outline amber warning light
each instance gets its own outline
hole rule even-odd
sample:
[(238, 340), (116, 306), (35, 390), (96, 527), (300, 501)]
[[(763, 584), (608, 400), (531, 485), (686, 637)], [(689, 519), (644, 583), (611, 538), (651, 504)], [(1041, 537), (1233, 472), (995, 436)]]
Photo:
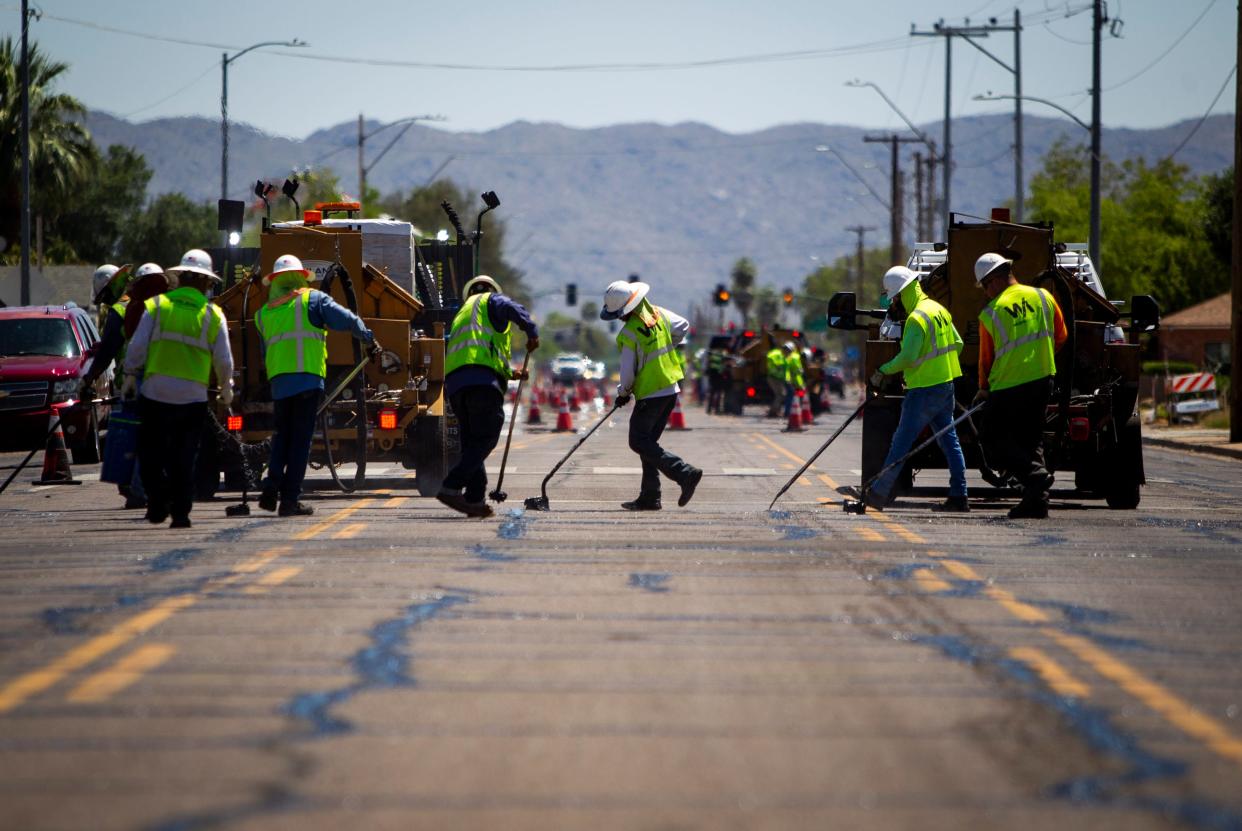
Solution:
[(227, 418), (227, 430), (230, 432), (240, 432), (243, 428), (243, 415), (229, 415)]
[(397, 428), (397, 414), (396, 410), (386, 409), (380, 411), (379, 418), (379, 423), (380, 429), (391, 430)]

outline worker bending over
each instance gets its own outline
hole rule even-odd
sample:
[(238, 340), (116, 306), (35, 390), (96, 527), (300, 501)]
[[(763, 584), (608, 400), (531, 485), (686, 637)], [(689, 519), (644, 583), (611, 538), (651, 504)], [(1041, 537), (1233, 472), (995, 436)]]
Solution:
[(641, 457), (642, 475), (639, 497), (622, 505), (627, 511), (661, 510), (660, 472), (680, 486), (679, 506), (684, 507), (691, 499), (702, 477), (702, 471), (662, 448), (658, 443), (676, 403), (680, 380), (685, 376), (678, 347), (689, 333), (690, 325), (687, 320), (647, 301), (650, 285), (640, 282), (615, 281), (607, 287), (600, 316), (603, 320), (621, 319), (626, 323), (615, 339), (621, 352), (616, 407), (623, 407), (632, 397), (638, 400), (629, 422), (629, 447)]
[(504, 294), (496, 281), (485, 275), (479, 275), (467, 282), (463, 289), (463, 304), (453, 320), (446, 347), (445, 388), (454, 414), (458, 421), (462, 447), (460, 461), (446, 476), (436, 498), (444, 504), (470, 517), (488, 518), (494, 512), (486, 502), (487, 475), (485, 461), (497, 444), (504, 424), (503, 403), (508, 381), (519, 376), (510, 365), (512, 325), (516, 325), (526, 336), (525, 348), (529, 354), (539, 347), (538, 327), (523, 306)]
[(1068, 337), (1062, 313), (1053, 296), (1045, 290), (1020, 284), (1012, 272), (1012, 261), (996, 253), (984, 253), (975, 264), (976, 282), (990, 300), (980, 313), (979, 388), (975, 401), (986, 401), (982, 437), (989, 461), (1018, 479), (1024, 491), (1020, 503), (1009, 511), (1009, 518), (1047, 518), (1050, 491), (1054, 478), (1045, 466), (1043, 454), (1043, 431), (1055, 373), (1055, 355)]
[(958, 354), (964, 344), (947, 309), (924, 294), (915, 272), (903, 266), (894, 266), (883, 276), (884, 288), (890, 300), (888, 316), (895, 321), (904, 321), (900, 352), (881, 367), (870, 378), (871, 387), (880, 388), (886, 376), (902, 373), (906, 388), (899, 421), (883, 466), (894, 465), (870, 486), (864, 496), (868, 505), (881, 510), (892, 500), (892, 488), (901, 472), (901, 466), (894, 463), (910, 451), (924, 427), (930, 426), (933, 432), (945, 431), (936, 440), (947, 461), (950, 474), (950, 492), (940, 511), (969, 512), (965, 460), (953, 423), (956, 402), (954, 380), (962, 375)]
[(308, 287), (314, 277), (295, 255), (284, 255), (276, 259), (272, 271), (263, 278), (269, 299), (254, 317), (273, 398), (273, 430), (267, 476), (258, 503), (263, 510), (279, 512), (280, 517), (313, 515), (313, 508), (299, 501), (310, 453), (315, 421), (323, 394), (327, 365), (326, 329), (344, 331), (368, 345), (372, 359), (383, 353), (372, 333), (356, 314), (333, 301), (328, 294)]
[(797, 391), (803, 387), (804, 381), (802, 360), (793, 341), (786, 341), (783, 346), (784, 356), (784, 417), (788, 420), (795, 401)]
[(160, 525), (172, 514), (171, 528), (191, 528), (194, 465), (207, 411), (208, 387), (213, 368), (219, 385), (219, 403), (226, 408), (231, 404), (233, 362), (223, 310), (209, 302), (208, 295), (222, 280), (213, 272), (211, 259), (203, 250), (193, 249), (184, 254), (178, 267), (168, 270), (178, 281), (179, 288), (147, 300), (140, 323), (127, 349), (122, 396), (131, 399), (138, 391), (138, 377), (143, 378), (139, 403), (138, 455), (147, 502), (146, 520)]
[(770, 389), (772, 397), (767, 414), (769, 418), (779, 417), (785, 394), (785, 355), (780, 346), (773, 342), (772, 348), (766, 353), (766, 379)]

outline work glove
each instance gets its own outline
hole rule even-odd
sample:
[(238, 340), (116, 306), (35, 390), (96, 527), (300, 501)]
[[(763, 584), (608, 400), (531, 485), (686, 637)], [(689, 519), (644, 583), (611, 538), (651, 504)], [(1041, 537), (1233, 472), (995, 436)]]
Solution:
[(972, 408), (988, 400), (990, 395), (988, 389), (979, 389), (972, 400), (971, 405)]
[(136, 376), (131, 374), (125, 374), (121, 386), (120, 393), (122, 400), (132, 400), (136, 398), (138, 388)]
[(883, 385), (886, 375), (882, 372), (877, 370), (870, 376), (869, 383), (874, 388), (879, 388)]
[(630, 391), (618, 386), (616, 396), (615, 403), (617, 408), (623, 408), (631, 399), (632, 395)]
[(368, 354), (372, 360), (378, 360), (384, 351), (382, 345), (376, 340), (373, 339), (368, 349)]
[(525, 346), (527, 352), (532, 352), (538, 349), (540, 342), (539, 337), (528, 337)]
[(234, 392), (230, 384), (222, 387), (219, 392), (218, 400), (220, 405), (225, 409), (230, 408), (234, 398)]

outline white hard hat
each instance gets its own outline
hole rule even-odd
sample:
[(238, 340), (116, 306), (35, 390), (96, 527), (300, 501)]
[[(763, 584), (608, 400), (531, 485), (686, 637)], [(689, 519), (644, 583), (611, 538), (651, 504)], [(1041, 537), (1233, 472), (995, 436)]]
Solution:
[(643, 282), (628, 282), (621, 279), (610, 284), (605, 290), (603, 306), (599, 316), (603, 320), (615, 320), (633, 311), (640, 304), (650, 291), (650, 285)]
[(104, 290), (110, 285), (113, 278), (119, 270), (118, 266), (110, 264), (105, 264), (97, 268), (92, 279), (92, 294), (94, 303), (98, 303)]
[(175, 274), (186, 272), (197, 274), (213, 278), (216, 282), (221, 282), (219, 276), (214, 272), (211, 258), (206, 252), (200, 249), (191, 249), (183, 255), (178, 266), (168, 269), (168, 273)]
[(795, 346), (794, 342), (790, 340), (784, 343), (783, 348), (787, 351), (791, 351), (791, 352), (795, 350)]
[(135, 280), (141, 279), (148, 276), (157, 275), (163, 275), (165, 270), (158, 264), (149, 262), (142, 265), (138, 268), (135, 276)]
[(900, 265), (890, 268), (883, 277), (883, 288), (890, 299), (894, 299), (908, 286), (917, 279), (917, 274), (909, 268)]
[(469, 297), (475, 287), (479, 285), (484, 285), (489, 286), (492, 293), (502, 293), (500, 286), (494, 279), (487, 275), (478, 275), (470, 280), (463, 286), (462, 293), (462, 299), (464, 300)]
[(974, 267), (975, 277), (977, 285), (981, 285), (994, 271), (1003, 265), (1007, 265), (1012, 267), (1012, 260), (1007, 259), (998, 253), (989, 252), (984, 254), (977, 259)]
[(292, 254), (286, 254), (277, 258), (270, 273), (264, 276), (263, 283), (269, 286), (275, 277), (287, 274), (296, 274), (307, 280), (312, 279), (313, 275), (309, 270), (305, 269), (300, 259)]

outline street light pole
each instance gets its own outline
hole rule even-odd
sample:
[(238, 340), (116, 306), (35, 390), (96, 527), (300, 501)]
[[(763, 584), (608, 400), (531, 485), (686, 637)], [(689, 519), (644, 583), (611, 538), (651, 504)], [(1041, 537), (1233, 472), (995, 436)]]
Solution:
[[(392, 148), (404, 135), (414, 123), (421, 121), (430, 121), (439, 122), (448, 120), (442, 115), (435, 115), (429, 114), (409, 117), (397, 120), (380, 126), (369, 134), (364, 134), (364, 121), (363, 116), (360, 112), (358, 123), (358, 201), (361, 205), (365, 199), (367, 174)], [(372, 161), (370, 165), (364, 164), (364, 145), (366, 141), (385, 130), (398, 125), (406, 125), (384, 148)]]
[(30, 70), (28, 44), (29, 12), (27, 0), (22, 0), (21, 59), (22, 70), (21, 87), (21, 189), (22, 197), (20, 223), (20, 241), (21, 249), (20, 272), (20, 304), (25, 306), (31, 303), (30, 271), (31, 202), (30, 185), (30, 111), (29, 102)]
[(1100, 190), (1101, 166), (1101, 54), (1102, 29), (1104, 24), (1103, 5), (1104, 0), (1094, 0), (1093, 7), (1092, 40), (1093, 44), (1092, 83), (1092, 110), (1090, 176), (1089, 254), (1097, 273), (1102, 273), (1100, 244), (1101, 240)]

